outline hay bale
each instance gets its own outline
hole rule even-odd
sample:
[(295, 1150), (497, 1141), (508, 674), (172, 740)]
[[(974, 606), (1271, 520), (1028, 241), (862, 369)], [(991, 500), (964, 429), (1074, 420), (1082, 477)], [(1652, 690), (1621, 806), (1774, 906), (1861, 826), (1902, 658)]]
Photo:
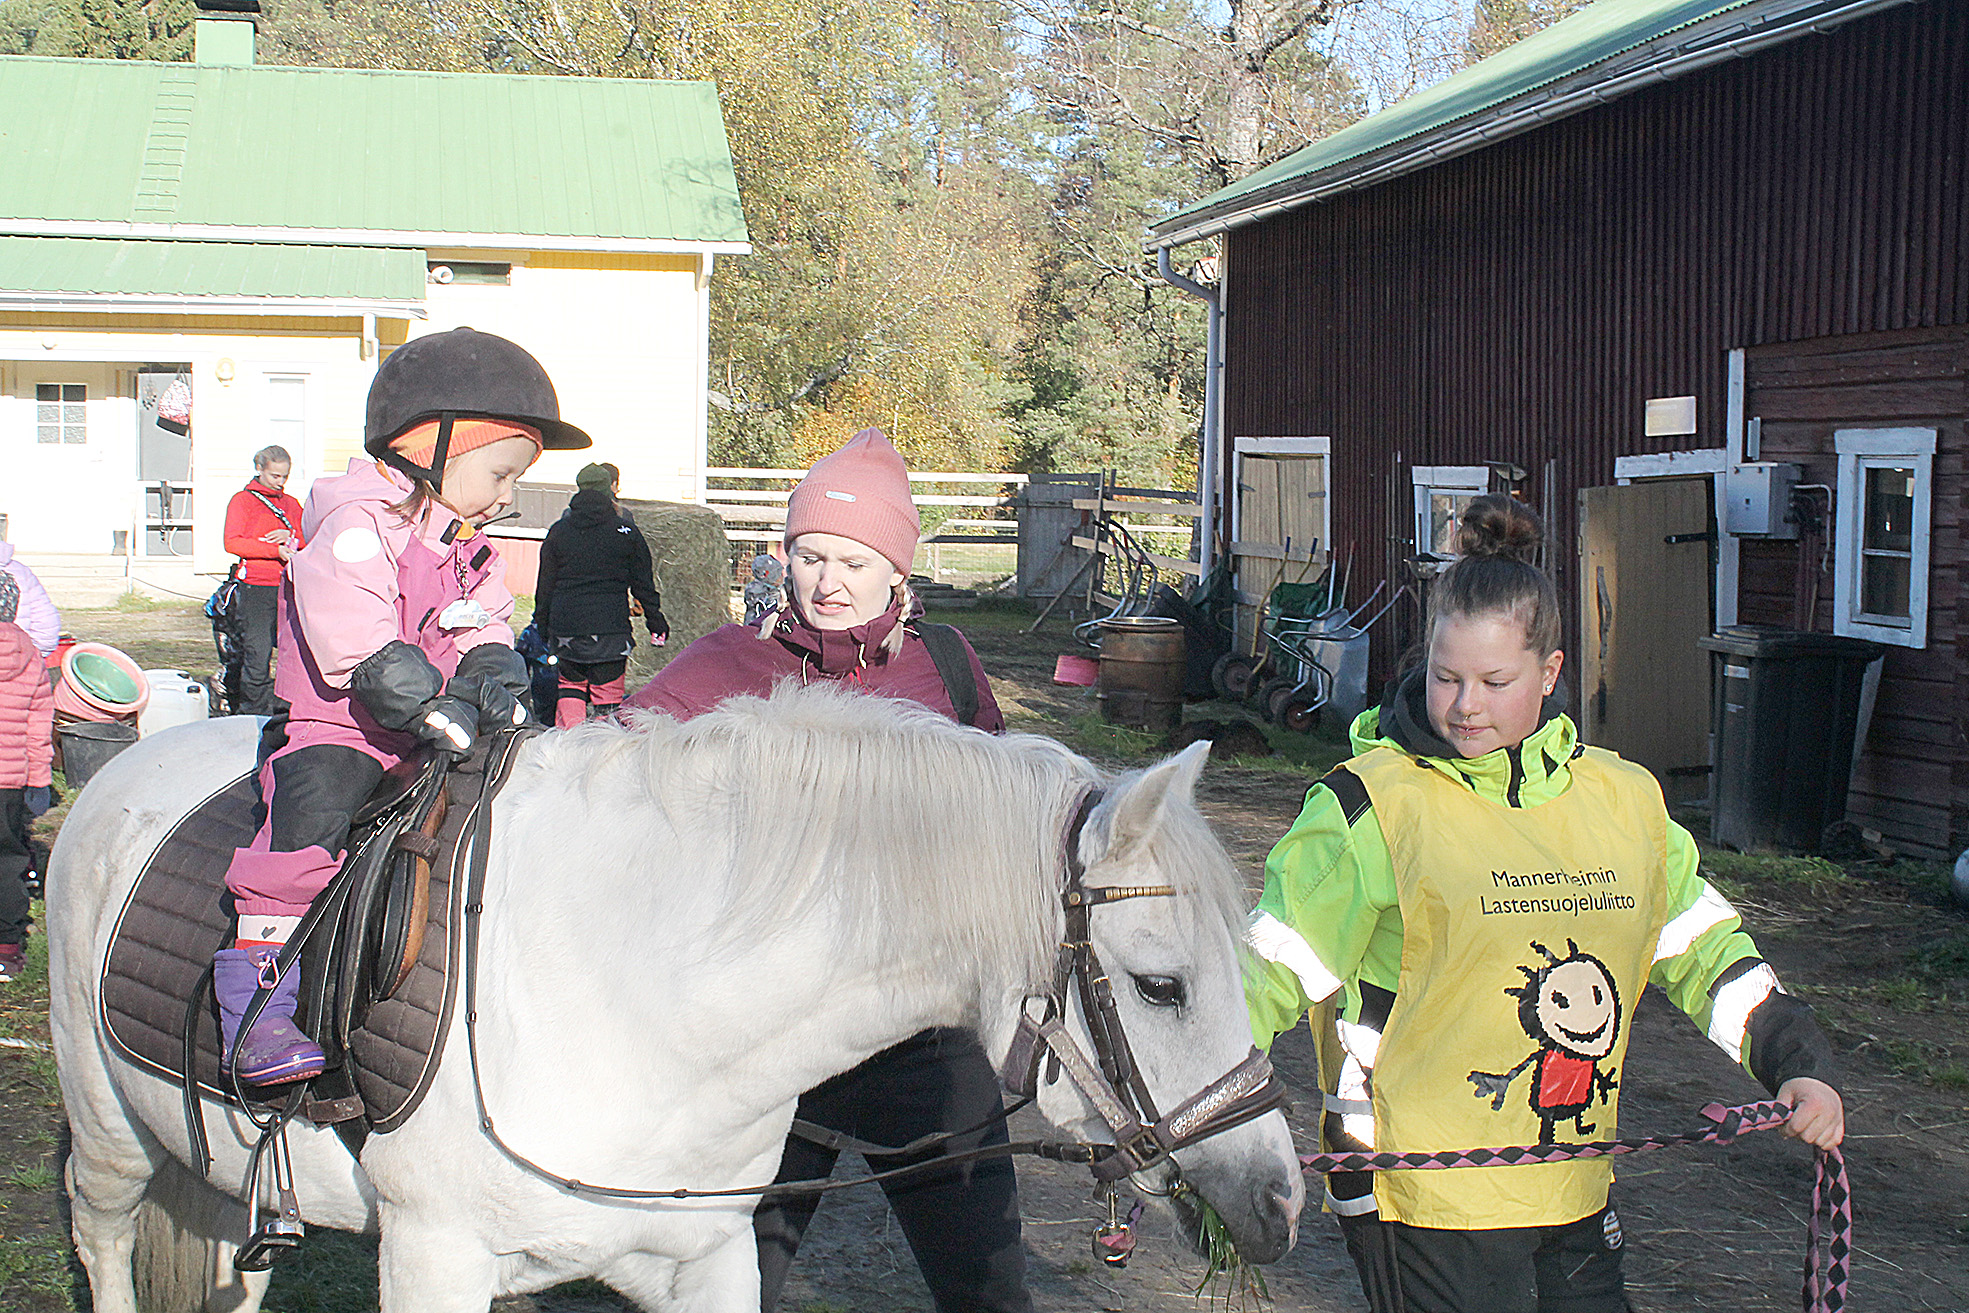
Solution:
[(619, 505), (633, 516), (650, 547), (656, 582), (671, 631), (666, 647), (654, 648), (641, 641), (631, 661), (626, 685), (633, 691), (691, 642), (731, 620), (730, 595), (732, 586), (729, 547), (720, 515), (702, 506), (655, 501), (623, 499)]

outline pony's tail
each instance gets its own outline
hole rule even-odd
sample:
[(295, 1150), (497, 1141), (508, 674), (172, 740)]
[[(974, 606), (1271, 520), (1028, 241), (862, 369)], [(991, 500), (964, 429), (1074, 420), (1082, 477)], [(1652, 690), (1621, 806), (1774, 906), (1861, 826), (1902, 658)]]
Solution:
[(244, 1207), (197, 1177), (174, 1159), (167, 1158), (153, 1179), (136, 1212), (133, 1269), (139, 1307), (147, 1313), (204, 1313), (209, 1309), (257, 1308), (271, 1273), (240, 1274), (231, 1267), (236, 1245), (219, 1237), (244, 1234)]

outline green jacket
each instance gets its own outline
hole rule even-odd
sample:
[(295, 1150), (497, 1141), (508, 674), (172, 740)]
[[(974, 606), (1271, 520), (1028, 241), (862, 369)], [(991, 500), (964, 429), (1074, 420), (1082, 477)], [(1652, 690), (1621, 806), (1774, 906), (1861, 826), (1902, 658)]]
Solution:
[[(1254, 1038), (1262, 1048), (1340, 986), (1339, 1016), (1350, 1023), (1361, 1019), (1363, 983), (1393, 994), (1399, 982), (1404, 933), (1392, 860), (1372, 805), (1355, 806), (1351, 824), (1342, 800), (1324, 780), (1310, 790), (1300, 817), (1267, 858), (1264, 891), (1252, 916), (1251, 943), (1260, 959), (1247, 987)], [(1669, 911), (1649, 977), (1725, 1051), (1771, 1089), (1794, 1075), (1827, 1075), (1831, 1052), (1803, 1006), (1782, 993), (1730, 903), (1702, 878), (1698, 846), (1686, 830), (1669, 820), (1666, 879)], [(1579, 736), (1569, 717), (1553, 714), (1520, 745), (1473, 758), (1417, 749), (1382, 732), (1383, 708), (1371, 708), (1354, 721), (1351, 738), (1357, 755), (1384, 746), (1425, 757), (1498, 805), (1532, 810), (1564, 793)]]

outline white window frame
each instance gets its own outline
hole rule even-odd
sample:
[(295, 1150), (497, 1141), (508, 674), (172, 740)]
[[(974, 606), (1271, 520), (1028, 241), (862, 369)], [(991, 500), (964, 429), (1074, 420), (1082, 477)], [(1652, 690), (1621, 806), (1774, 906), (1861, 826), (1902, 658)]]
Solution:
[[(55, 380), (38, 380), (30, 385), (35, 391), (29, 401), (34, 407), (35, 441), (38, 446), (67, 447), (87, 445), (89, 437), (88, 404), (91, 400), (88, 384), (59, 379)], [(51, 441), (41, 437), (40, 407), (49, 404), (57, 406), (56, 438)], [(67, 419), (67, 408), (70, 404), (82, 406), (82, 420), (72, 426)], [(55, 388), (57, 396), (52, 403), (40, 397), (41, 388)], [(71, 401), (64, 393), (70, 388), (79, 389), (82, 395), (78, 400)]]
[[(1926, 647), (1932, 538), (1933, 466), (1938, 431), (1932, 428), (1836, 429), (1833, 438), (1838, 461), (1835, 520), (1834, 633), (1917, 649)], [(1864, 471), (1873, 467), (1910, 468), (1915, 470), (1911, 535), (1909, 615), (1906, 625), (1859, 613), (1862, 532), (1864, 528)]]
[(1434, 548), (1431, 538), (1431, 498), (1437, 494), (1481, 496), (1489, 492), (1490, 471), (1487, 465), (1469, 466), (1415, 466), (1410, 470), (1414, 495), (1413, 547), (1417, 554), (1432, 553)]

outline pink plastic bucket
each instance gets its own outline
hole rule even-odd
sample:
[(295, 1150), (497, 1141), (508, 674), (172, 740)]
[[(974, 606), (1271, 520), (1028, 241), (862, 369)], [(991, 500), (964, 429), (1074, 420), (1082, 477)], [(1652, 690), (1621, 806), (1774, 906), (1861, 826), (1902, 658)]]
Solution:
[(84, 642), (73, 645), (62, 654), (60, 680), (56, 683), (54, 700), (57, 716), (73, 721), (132, 720), (149, 701), (149, 682), (136, 662), (117, 649), (104, 644)]
[(1072, 654), (1062, 654), (1057, 658), (1053, 681), (1059, 684), (1085, 687), (1094, 685), (1099, 678), (1100, 668), (1099, 662), (1094, 658)]

